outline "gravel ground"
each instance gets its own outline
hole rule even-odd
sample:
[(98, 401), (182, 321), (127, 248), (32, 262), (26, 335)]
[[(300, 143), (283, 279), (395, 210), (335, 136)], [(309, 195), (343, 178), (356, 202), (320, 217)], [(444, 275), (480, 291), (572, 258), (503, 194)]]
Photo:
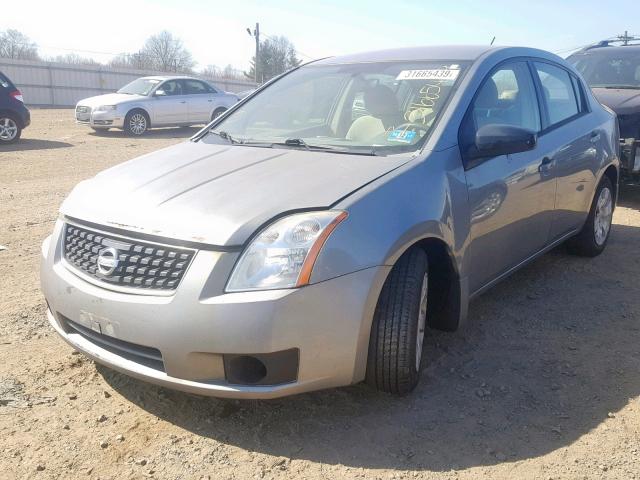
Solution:
[(431, 360), (415, 393), (405, 398), (389, 398), (361, 385), (270, 401), (242, 402), (198, 397), (170, 391), (137, 381), (95, 364), (65, 345), (47, 324), (38, 282), (39, 248), (52, 226), (60, 203), (75, 183), (109, 166), (188, 138), (195, 129), (173, 129), (153, 132), (138, 140), (116, 133), (99, 136), (73, 123), (71, 110), (33, 110), (33, 123), (18, 146), (0, 149), (0, 246), (0, 304), (0, 478), (88, 478), (92, 479), (149, 478), (165, 479), (232, 478), (354, 479), (358, 478), (521, 479), (640, 478), (640, 202), (640, 191), (626, 188), (616, 211), (611, 241), (604, 255), (590, 260), (569, 256), (559, 247), (476, 300), (471, 306), (468, 328), (455, 334), (430, 332), (425, 353)]

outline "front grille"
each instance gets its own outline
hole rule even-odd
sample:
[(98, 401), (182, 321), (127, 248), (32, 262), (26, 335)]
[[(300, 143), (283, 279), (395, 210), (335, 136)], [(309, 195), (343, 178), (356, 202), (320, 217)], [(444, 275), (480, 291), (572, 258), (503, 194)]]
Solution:
[(164, 372), (164, 365), (161, 353), (158, 349), (151, 347), (143, 346), (122, 340), (97, 332), (70, 320), (62, 315), (58, 314), (62, 319), (68, 333), (74, 333), (79, 335), (88, 341), (101, 348), (124, 358), (157, 370)]
[(65, 228), (64, 241), (64, 256), (67, 263), (96, 280), (114, 286), (140, 289), (169, 291), (174, 290), (178, 285), (189, 265), (195, 253), (193, 250), (151, 243), (98, 231), (75, 225), (67, 224)]

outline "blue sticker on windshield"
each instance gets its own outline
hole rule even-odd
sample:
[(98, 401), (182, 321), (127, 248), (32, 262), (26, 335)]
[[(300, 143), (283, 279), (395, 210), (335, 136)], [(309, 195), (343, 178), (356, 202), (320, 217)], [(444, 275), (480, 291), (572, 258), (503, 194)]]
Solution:
[(406, 143), (411, 143), (416, 136), (416, 132), (411, 130), (394, 130), (389, 133), (387, 140), (392, 141)]

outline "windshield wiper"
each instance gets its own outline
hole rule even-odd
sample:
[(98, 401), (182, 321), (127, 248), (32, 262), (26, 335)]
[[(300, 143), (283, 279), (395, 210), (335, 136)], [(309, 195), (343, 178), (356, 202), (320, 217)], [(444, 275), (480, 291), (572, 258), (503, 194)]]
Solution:
[(238, 140), (233, 137), (228, 133), (225, 131), (220, 131), (210, 130), (209, 134), (210, 133), (211, 133), (220, 137), (232, 144), (242, 144), (242, 142)]
[(375, 149), (372, 146), (372, 150), (368, 151), (357, 151), (351, 150), (345, 147), (341, 147), (321, 145), (313, 145), (306, 143), (302, 138), (291, 138), (286, 140), (283, 142), (271, 142), (271, 146), (282, 146), (303, 148), (310, 151), (326, 151), (334, 153), (339, 153), (359, 155), (368, 155), (372, 156), (376, 155)]

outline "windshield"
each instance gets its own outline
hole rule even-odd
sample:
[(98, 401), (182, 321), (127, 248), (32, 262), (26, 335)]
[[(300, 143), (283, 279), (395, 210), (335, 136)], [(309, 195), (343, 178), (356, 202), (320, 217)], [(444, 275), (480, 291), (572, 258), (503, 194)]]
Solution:
[(626, 53), (617, 51), (620, 48), (624, 49), (626, 47), (617, 47), (615, 52), (604, 52), (601, 54), (582, 54), (576, 55), (568, 59), (583, 76), (590, 87), (619, 88), (640, 88), (640, 52)]
[(378, 154), (400, 153), (420, 148), (469, 63), (459, 61), (437, 62), (397, 62), (330, 65), (309, 65), (292, 72), (275, 82), (232, 113), (214, 128), (218, 141), (227, 141), (237, 144), (271, 146), (275, 144), (285, 144), (292, 147)]
[(117, 93), (137, 95), (148, 95), (155, 86), (160, 83), (160, 80), (154, 79), (140, 78), (135, 80), (121, 88)]

